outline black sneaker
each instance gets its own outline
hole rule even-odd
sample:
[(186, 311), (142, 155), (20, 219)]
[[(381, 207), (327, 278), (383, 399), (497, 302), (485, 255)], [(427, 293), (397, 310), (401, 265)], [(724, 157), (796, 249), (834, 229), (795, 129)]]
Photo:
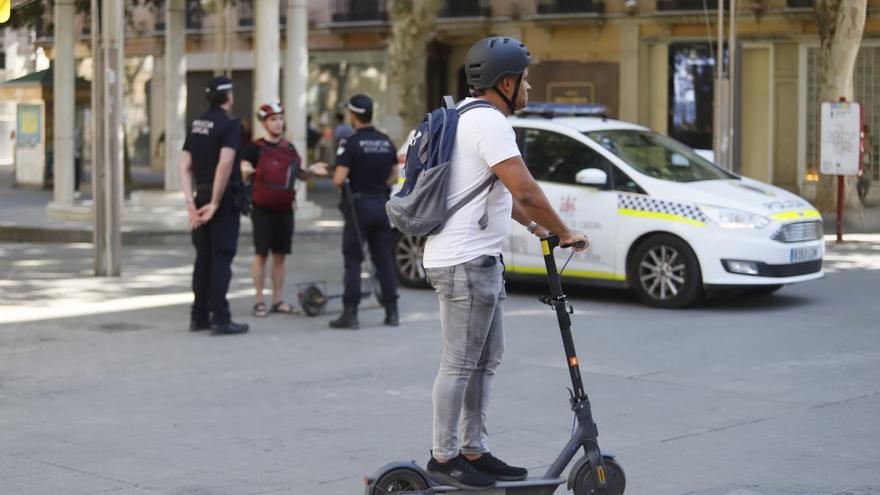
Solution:
[(472, 465), (460, 455), (442, 464), (432, 457), (427, 465), (427, 469), (430, 475), (438, 481), (447, 483), (462, 488), (482, 489), (491, 487), (495, 485), (495, 478), (486, 474), (479, 472)]
[(224, 335), (245, 333), (249, 331), (249, 326), (246, 324), (239, 324), (231, 321), (225, 324), (216, 324), (212, 325), (211, 330), (211, 335)]
[(479, 459), (475, 460), (464, 459), (480, 472), (491, 476), (500, 481), (518, 481), (526, 479), (528, 475), (527, 469), (519, 467), (510, 466), (504, 462), (487, 452), (482, 455)]

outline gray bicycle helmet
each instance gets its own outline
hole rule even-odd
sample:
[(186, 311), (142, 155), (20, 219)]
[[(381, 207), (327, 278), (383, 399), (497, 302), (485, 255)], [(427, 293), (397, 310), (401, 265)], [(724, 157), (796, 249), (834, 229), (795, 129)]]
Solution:
[(465, 70), (468, 85), (477, 90), (494, 89), (509, 106), (511, 113), (515, 110), (515, 102), (506, 97), (496, 86), (498, 81), (504, 77), (513, 75), (518, 76), (513, 97), (518, 93), (524, 71), (531, 63), (531, 57), (527, 47), (519, 40), (510, 37), (494, 36), (482, 40), (472, 45), (467, 54), (465, 61)]

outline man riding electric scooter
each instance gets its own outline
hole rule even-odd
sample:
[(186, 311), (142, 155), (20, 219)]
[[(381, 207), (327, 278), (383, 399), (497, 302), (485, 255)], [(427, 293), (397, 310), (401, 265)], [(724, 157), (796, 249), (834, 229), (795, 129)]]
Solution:
[[(529, 87), (528, 79), (529, 53), (523, 42), (507, 37), (489, 37), (472, 46), (465, 59), (465, 69), (472, 96), (457, 105), (457, 116), (438, 109), (418, 128), (423, 134), (413, 145), (419, 154), (407, 158), (407, 168), (422, 165), (421, 172), (407, 169), (407, 182), (418, 181), (407, 189), (416, 200), (407, 200), (400, 192), (389, 206), (395, 225), (411, 232), (423, 227), (428, 236), (423, 258), (428, 280), (439, 295), (443, 343), (442, 358), (433, 389), (434, 435), (432, 454), (425, 471), (414, 462), (391, 462), (365, 478), (366, 495), (466, 493), (491, 493), (495, 495), (549, 495), (566, 482), (576, 495), (623, 495), (626, 477), (614, 457), (598, 449), (598, 432), (582, 381), (571, 331), (570, 308), (562, 291), (554, 257), (556, 247), (583, 251), (590, 245), (585, 235), (570, 230), (561, 220), (521, 159), (513, 129), (506, 117), (527, 104)], [(570, 403), (577, 423), (567, 443), (542, 477), (529, 477), (526, 469), (508, 465), (489, 452), (487, 418), (490, 385), (503, 351), (504, 264), (500, 253), (513, 217), (539, 238), (552, 294), (541, 301), (552, 307), (557, 317), (572, 385)], [(445, 212), (436, 216), (432, 209), (416, 207), (434, 200), (427, 195), (415, 191), (426, 191), (419, 176), (441, 177), (447, 170)], [(422, 156), (440, 156), (443, 150), (431, 148), (444, 141), (442, 130), (435, 138), (434, 121), (444, 130), (450, 117), (456, 126), (452, 156), (440, 158), (426, 168)], [(574, 463), (568, 480), (560, 476), (582, 448), (585, 455)]]
[(527, 478), (527, 469), (510, 466), (490, 453), (486, 420), (491, 383), (503, 351), (503, 323), (502, 302), (505, 298), (501, 249), (509, 230), (511, 217), (537, 236), (546, 236), (549, 230), (558, 234), (562, 243), (586, 249), (588, 242), (585, 235), (572, 231), (564, 224), (527, 168), (518, 149), (514, 131), (506, 117), (527, 105), (529, 89), (528, 70), (531, 60), (528, 49), (521, 41), (507, 37), (491, 37), (475, 43), (466, 55), (465, 70), (472, 97), (460, 102), (459, 108), (478, 98), (492, 104), (462, 113), (458, 122), (452, 154), (447, 204), (454, 204), (493, 176), (498, 179), (447, 219), (445, 226), (439, 233), (428, 237), (424, 253), (424, 264), (428, 278), (439, 297), (443, 342), (441, 364), (433, 386), (433, 437), (432, 456), (427, 467), (432, 476), (459, 487), (480, 488), (492, 486), (498, 480), (517, 480)]

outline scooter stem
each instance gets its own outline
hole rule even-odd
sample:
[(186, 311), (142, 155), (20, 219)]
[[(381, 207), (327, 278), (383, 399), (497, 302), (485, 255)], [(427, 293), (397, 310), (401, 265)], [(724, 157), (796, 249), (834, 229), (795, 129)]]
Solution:
[(567, 310), (566, 297), (562, 292), (561, 281), (556, 266), (553, 250), (560, 245), (558, 236), (552, 235), (541, 239), (542, 250), (548, 277), (551, 293), (551, 298), (548, 302), (555, 310), (559, 324), (574, 394), (573, 401), (579, 401), (587, 397), (584, 388), (579, 368), (579, 364), (571, 332), (571, 321)]
[(559, 456), (549, 469), (546, 476), (557, 478), (568, 464), (579, 447), (583, 446), (599, 488), (606, 488), (606, 484), (604, 464), (602, 454), (597, 441), (598, 431), (592, 415), (590, 402), (584, 388), (571, 330), (571, 321), (567, 307), (566, 297), (562, 291), (561, 278), (557, 270), (553, 250), (560, 245), (558, 236), (552, 235), (540, 240), (552, 296), (546, 301), (556, 312), (562, 338), (572, 385), (571, 407), (577, 418), (578, 426), (568, 443)]

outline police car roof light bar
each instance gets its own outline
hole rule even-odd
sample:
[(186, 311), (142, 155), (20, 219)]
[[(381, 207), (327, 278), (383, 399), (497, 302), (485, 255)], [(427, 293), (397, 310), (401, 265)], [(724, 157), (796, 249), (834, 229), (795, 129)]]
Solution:
[(535, 115), (549, 118), (565, 116), (578, 117), (592, 117), (607, 118), (607, 107), (603, 104), (575, 104), (543, 103), (539, 102), (537, 103), (531, 103), (517, 114), (523, 116), (528, 116)]

